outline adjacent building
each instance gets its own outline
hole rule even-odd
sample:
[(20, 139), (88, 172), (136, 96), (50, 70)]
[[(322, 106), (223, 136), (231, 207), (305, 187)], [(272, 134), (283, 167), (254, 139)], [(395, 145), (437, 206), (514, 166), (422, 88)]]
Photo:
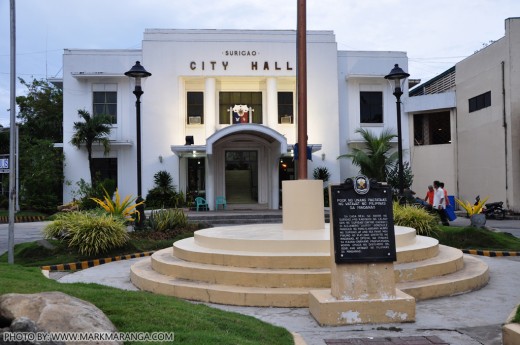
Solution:
[(404, 104), (410, 120), (410, 135), (413, 140), (410, 157), (415, 178), (413, 189), (421, 194), (434, 179), (444, 180), (449, 193), (471, 202), (478, 194), (482, 198), (489, 196), (489, 201), (504, 201), (506, 208), (519, 212), (520, 205), (520, 18), (507, 18), (505, 22), (505, 36), (493, 42), (484, 48), (458, 63), (452, 68), (430, 81), (418, 86), (410, 91), (410, 96)]

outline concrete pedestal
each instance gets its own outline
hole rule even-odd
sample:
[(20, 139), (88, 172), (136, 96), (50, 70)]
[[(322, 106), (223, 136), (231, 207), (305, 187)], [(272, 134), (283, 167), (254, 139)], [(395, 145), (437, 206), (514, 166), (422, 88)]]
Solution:
[(410, 322), (415, 321), (415, 298), (395, 288), (394, 270), (393, 263), (345, 264), (338, 265), (334, 263), (331, 268), (331, 290), (311, 290), (309, 296), (309, 306), (310, 312), (320, 325), (336, 325), (370, 323), (387, 323)]
[(282, 181), (283, 213), (283, 230), (315, 230), (324, 229), (324, 215), (323, 182), (320, 180), (293, 180), (291, 181)]
[(348, 300), (338, 299), (331, 294), (330, 290), (311, 290), (309, 294), (309, 311), (321, 326), (336, 326), (350, 324), (383, 323), (415, 322), (415, 299), (396, 288), (394, 297), (388, 298), (376, 298)]
[[(371, 323), (384, 323), (415, 322), (415, 298), (396, 288), (394, 273), (394, 266), (392, 262), (361, 263), (336, 263), (334, 255), (331, 255), (331, 290), (310, 290), (309, 295), (309, 308), (310, 312), (320, 325), (337, 325)], [(331, 253), (334, 253), (334, 241), (330, 240)], [(330, 238), (333, 239), (333, 229), (331, 221), (331, 229)]]

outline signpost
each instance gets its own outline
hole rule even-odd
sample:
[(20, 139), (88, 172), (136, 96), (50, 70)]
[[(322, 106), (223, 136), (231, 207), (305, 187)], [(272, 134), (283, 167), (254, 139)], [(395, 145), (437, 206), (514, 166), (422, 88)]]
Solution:
[(7, 155), (5, 156), (0, 155), (0, 173), (9, 173), (9, 159)]
[(331, 290), (310, 290), (309, 307), (310, 312), (321, 325), (338, 325), (364, 323), (381, 323), (410, 322), (415, 320), (415, 299), (396, 288), (393, 262), (397, 261), (391, 188), (370, 180), (366, 176), (360, 175), (352, 179), (347, 179), (344, 184), (329, 187), (331, 213)]
[(338, 264), (360, 262), (392, 262), (396, 260), (396, 253), (393, 218), (392, 193), (390, 186), (383, 186), (376, 182), (371, 182), (364, 176), (357, 176), (354, 180), (347, 179), (346, 184), (331, 186), (331, 218), (333, 222), (333, 234), (335, 262)]

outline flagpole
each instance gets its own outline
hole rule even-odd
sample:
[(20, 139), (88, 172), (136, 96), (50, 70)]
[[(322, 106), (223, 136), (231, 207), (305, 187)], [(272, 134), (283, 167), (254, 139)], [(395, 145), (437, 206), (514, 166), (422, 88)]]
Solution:
[(297, 7), (297, 71), (296, 75), (297, 81), (297, 89), (298, 127), (297, 125), (298, 133), (297, 137), (298, 143), (298, 180), (307, 180), (307, 111), (307, 79), (306, 48), (306, 0), (298, 0)]

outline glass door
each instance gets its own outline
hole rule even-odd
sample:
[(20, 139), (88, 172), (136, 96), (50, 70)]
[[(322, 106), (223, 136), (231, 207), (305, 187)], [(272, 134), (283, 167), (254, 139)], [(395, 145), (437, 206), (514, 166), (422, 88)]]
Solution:
[(258, 156), (257, 151), (235, 150), (237, 151), (225, 151), (225, 181), (226, 199), (228, 203), (241, 204), (247, 204), (258, 203)]

